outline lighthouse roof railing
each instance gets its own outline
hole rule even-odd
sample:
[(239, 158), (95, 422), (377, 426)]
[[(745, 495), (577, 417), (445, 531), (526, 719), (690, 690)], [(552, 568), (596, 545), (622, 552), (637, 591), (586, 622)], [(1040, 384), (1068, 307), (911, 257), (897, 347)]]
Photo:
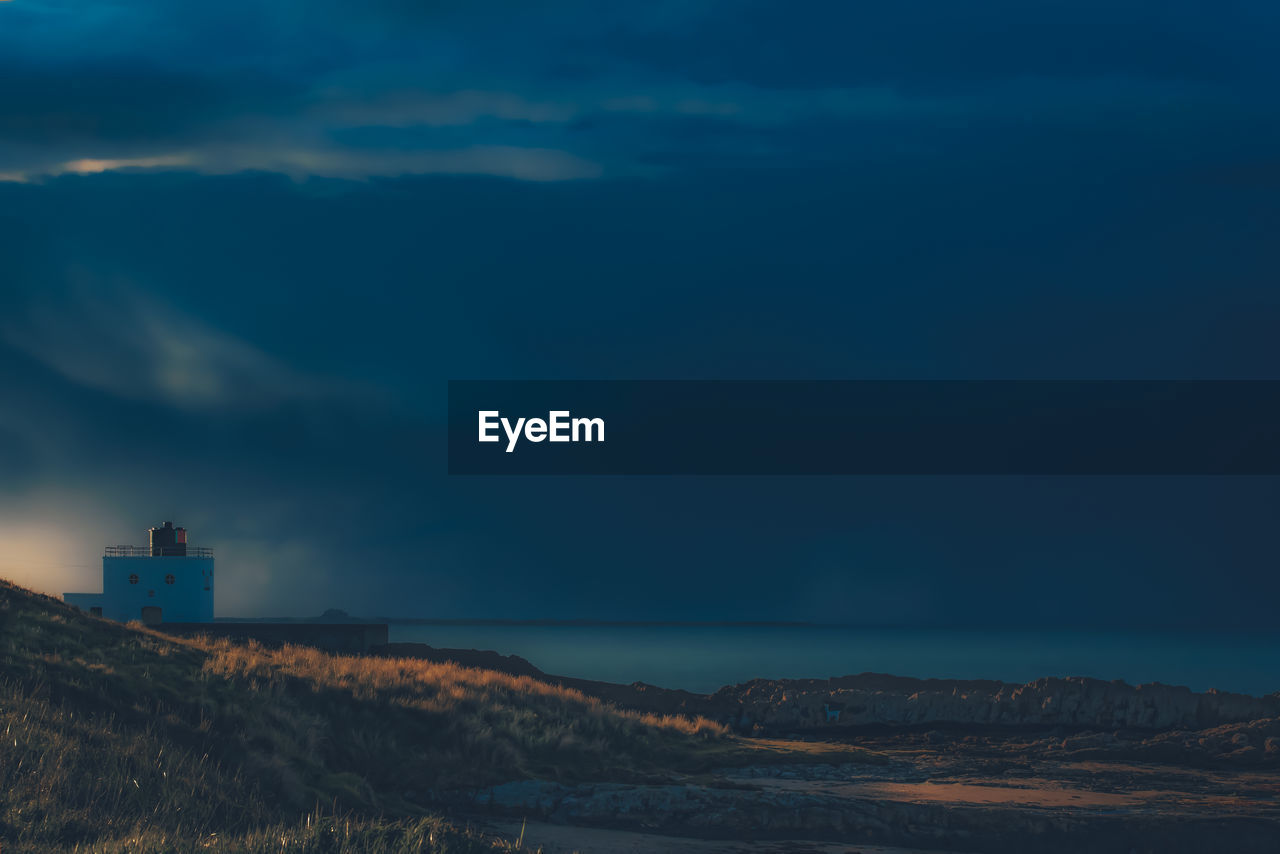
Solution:
[(178, 547), (161, 547), (161, 551), (167, 551), (172, 552), (167, 554), (154, 554), (150, 546), (115, 545), (105, 547), (104, 557), (186, 557), (213, 558), (213, 549), (209, 547), (192, 546)]

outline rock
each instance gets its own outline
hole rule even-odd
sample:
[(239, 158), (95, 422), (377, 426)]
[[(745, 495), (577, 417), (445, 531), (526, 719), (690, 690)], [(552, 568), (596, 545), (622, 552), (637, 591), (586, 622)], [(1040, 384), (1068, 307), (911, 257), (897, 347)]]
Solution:
[[(1280, 716), (1280, 692), (1261, 697), (1215, 691), (1196, 693), (1187, 688), (1154, 683), (1137, 686), (1083, 677), (1046, 678), (1023, 684), (986, 680), (919, 679), (871, 673), (825, 679), (752, 680), (704, 695), (638, 683), (624, 685), (548, 675), (526, 660), (489, 651), (437, 649), (421, 644), (401, 643), (378, 647), (370, 654), (452, 662), (535, 678), (573, 689), (624, 708), (650, 713), (707, 717), (728, 724), (741, 733), (760, 736), (778, 732), (873, 725), (933, 726), (943, 724), (1056, 727), (1064, 738), (1068, 730), (1091, 729), (1200, 730), (1227, 724)], [(832, 719), (827, 710), (838, 710), (838, 718)]]
[[(1209, 728), (1226, 724), (1280, 716), (1280, 696), (1255, 697), (1216, 691), (1196, 693), (1187, 688), (1155, 684), (1137, 685), (1079, 677), (1042, 679), (1024, 684), (955, 680), (916, 680), (872, 674), (828, 680), (758, 680), (721, 689), (710, 699), (735, 709), (734, 718), (771, 731), (802, 730), (816, 725), (842, 727), (878, 724), (915, 725), (940, 723), (1015, 726), (1161, 730)], [(838, 721), (828, 721), (823, 707), (842, 707)]]

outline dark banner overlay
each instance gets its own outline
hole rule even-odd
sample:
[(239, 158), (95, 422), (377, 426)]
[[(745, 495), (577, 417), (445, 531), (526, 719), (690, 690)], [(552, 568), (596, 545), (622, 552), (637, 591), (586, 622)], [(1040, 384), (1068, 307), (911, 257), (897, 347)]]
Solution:
[(449, 386), (449, 474), (796, 475), (1018, 475), (1271, 475), (1280, 474), (1280, 382), (1266, 381), (450, 381)]

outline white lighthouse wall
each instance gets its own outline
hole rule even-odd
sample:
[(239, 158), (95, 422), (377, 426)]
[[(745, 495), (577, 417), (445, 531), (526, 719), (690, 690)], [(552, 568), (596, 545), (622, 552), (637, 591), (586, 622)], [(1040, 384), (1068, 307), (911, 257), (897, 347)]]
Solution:
[(144, 606), (161, 608), (160, 618), (165, 622), (210, 622), (214, 615), (214, 559), (210, 557), (119, 557), (105, 556), (103, 560), (103, 592), (98, 604), (102, 609), (102, 616), (121, 621), (141, 619)]

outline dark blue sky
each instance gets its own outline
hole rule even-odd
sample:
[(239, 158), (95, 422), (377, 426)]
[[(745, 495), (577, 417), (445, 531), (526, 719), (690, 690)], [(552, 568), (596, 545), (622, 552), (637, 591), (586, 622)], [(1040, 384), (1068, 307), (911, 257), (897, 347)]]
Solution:
[(459, 378), (1279, 378), (1280, 10), (1273, 2), (677, 3), (142, 2), (103, 4), (14, 0), (0, 5), (0, 574), (52, 592), (93, 588), (102, 544), (141, 541), (145, 527), (171, 517), (219, 552), (221, 614), (308, 614), (332, 606), (387, 615), (825, 620), (979, 625), (1272, 625), (1279, 588), (1275, 479), (863, 478), (450, 479), (444, 475), (444, 381)]

